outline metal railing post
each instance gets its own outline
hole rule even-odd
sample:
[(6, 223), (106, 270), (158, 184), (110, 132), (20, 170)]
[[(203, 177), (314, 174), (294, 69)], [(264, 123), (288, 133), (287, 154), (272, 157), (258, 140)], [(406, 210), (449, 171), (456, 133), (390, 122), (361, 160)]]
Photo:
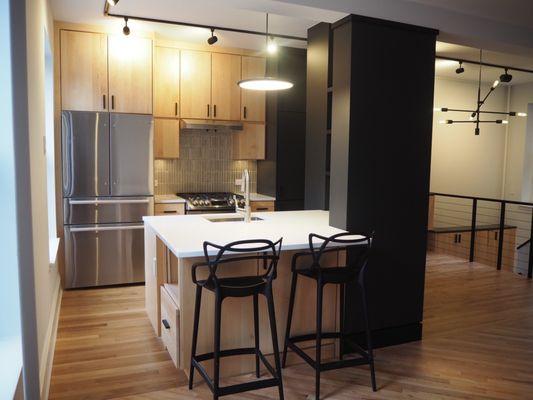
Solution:
[(529, 259), (527, 271), (527, 276), (530, 280), (533, 276), (533, 207), (531, 210), (531, 231), (529, 235)]
[(497, 269), (501, 271), (502, 263), (503, 241), (504, 237), (505, 215), (506, 202), (502, 200), (501, 205), (500, 217), (499, 232), (498, 250), (497, 259)]
[(474, 261), (475, 247), (476, 221), (477, 209), (477, 199), (475, 198), (473, 199), (472, 208), (471, 230), (470, 247), (470, 252), (469, 261), (472, 262)]

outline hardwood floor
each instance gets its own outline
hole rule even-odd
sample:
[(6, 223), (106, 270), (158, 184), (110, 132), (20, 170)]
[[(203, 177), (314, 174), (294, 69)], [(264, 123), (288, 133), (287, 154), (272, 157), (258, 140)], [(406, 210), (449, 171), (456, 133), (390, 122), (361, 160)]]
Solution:
[[(368, 367), (361, 367), (325, 372), (322, 379), (322, 398), (334, 400), (361, 399), (447, 399), (533, 399), (533, 281), (476, 263), (470, 264), (449, 256), (429, 254), (426, 278), (424, 340), (418, 342), (376, 350), (378, 393), (371, 392)], [(209, 389), (198, 379), (194, 391), (188, 391), (183, 372), (176, 371), (159, 341), (155, 338), (143, 309), (143, 287), (121, 288), (65, 292), (62, 305), (50, 395), (52, 399), (212, 399)], [(314, 371), (304, 363), (284, 369), (285, 398), (289, 400), (307, 399), (314, 387)], [(231, 399), (278, 399), (276, 388), (271, 388), (224, 398)], [(241, 382), (249, 380), (252, 376), (241, 376), (225, 382)]]

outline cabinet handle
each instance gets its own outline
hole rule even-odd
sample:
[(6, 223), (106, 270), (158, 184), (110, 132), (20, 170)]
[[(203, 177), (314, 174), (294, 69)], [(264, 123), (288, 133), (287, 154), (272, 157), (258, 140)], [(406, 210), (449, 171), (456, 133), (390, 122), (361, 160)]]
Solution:
[(111, 107), (114, 111), (115, 107), (115, 97), (113, 94), (111, 97)]
[(245, 106), (244, 105), (243, 114), (244, 119), (248, 118), (247, 117), (247, 107)]
[(216, 117), (216, 105), (214, 105), (213, 108), (214, 117)]
[(268, 207), (258, 207), (257, 209), (256, 207), (256, 211), (268, 211)]
[(175, 210), (164, 210), (163, 213), (168, 214), (174, 214), (178, 212)]
[(498, 240), (498, 232), (494, 232), (494, 240)]
[(207, 104), (207, 117), (210, 117), (210, 106), (211, 105)]
[(107, 95), (103, 94), (103, 108), (105, 111), (106, 107), (106, 96)]
[(162, 322), (163, 326), (164, 324), (165, 329), (170, 330), (170, 325), (166, 319), (163, 319)]
[(461, 236), (463, 235), (459, 234), (458, 235), (458, 243), (461, 243)]
[(458, 243), (458, 235), (456, 234), (454, 234), (454, 243)]
[(178, 102), (175, 102), (175, 116), (179, 115), (178, 114)]

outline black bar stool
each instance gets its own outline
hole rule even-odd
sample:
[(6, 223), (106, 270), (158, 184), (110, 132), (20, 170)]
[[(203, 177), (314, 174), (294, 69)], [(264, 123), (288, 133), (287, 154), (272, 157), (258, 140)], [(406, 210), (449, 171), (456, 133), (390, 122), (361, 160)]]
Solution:
[[(195, 306), (189, 382), (189, 390), (193, 387), (194, 368), (198, 371), (206, 382), (213, 394), (214, 399), (227, 395), (274, 386), (278, 386), (280, 399), (284, 399), (283, 390), (272, 288), (272, 281), (276, 278), (277, 268), (282, 239), (274, 243), (269, 240), (257, 239), (232, 242), (224, 246), (207, 242), (203, 245), (206, 261), (192, 266), (192, 281), (197, 285)], [(221, 313), (223, 299), (230, 297), (247, 297), (253, 295), (255, 347), (220, 350)], [(260, 360), (273, 377), (267, 379), (221, 387), (219, 386), (220, 368), (220, 357), (255, 354), (256, 376), (260, 379)], [(214, 352), (196, 355), (202, 288), (215, 293), (214, 338)], [(275, 370), (259, 349), (259, 329), (258, 294), (264, 295), (267, 301), (275, 363)], [(245, 260), (261, 262), (265, 270), (264, 274), (260, 275), (229, 277), (225, 278), (217, 276), (218, 265), (240, 262)], [(214, 359), (214, 376), (212, 380), (199, 362)], [(209, 274), (207, 278), (201, 280), (197, 279), (197, 268), (205, 268)], [(209, 258), (209, 251), (214, 249), (217, 253), (213, 258)]]
[[(292, 281), (287, 326), (284, 345), (282, 367), (285, 367), (288, 347), (315, 369), (316, 385), (315, 391), (317, 400), (320, 394), (320, 373), (324, 371), (366, 364), (370, 365), (372, 389), (376, 391), (376, 385), (372, 344), (368, 318), (367, 303), (365, 289), (365, 274), (368, 256), (371, 248), (372, 236), (358, 236), (354, 238), (354, 233), (339, 233), (328, 238), (315, 234), (309, 234), (309, 243), (310, 251), (297, 253), (292, 257)], [(340, 307), (341, 317), (341, 327), (340, 332), (322, 332), (322, 315), (323, 289), (326, 284), (332, 284), (341, 285), (341, 301), (343, 302), (345, 285), (352, 282), (357, 282), (361, 288), (364, 319), (367, 339), (367, 351), (354, 343), (350, 342), (361, 357), (352, 359), (343, 359), (342, 352), (342, 342), (346, 339), (343, 334), (342, 321), (343, 303)], [(317, 300), (316, 333), (291, 337), (290, 332), (298, 275), (316, 280), (317, 284)], [(339, 250), (349, 250), (358, 256), (346, 266), (326, 268), (320, 264), (322, 254)], [(341, 353), (340, 360), (325, 363), (321, 363), (321, 340), (328, 338), (340, 339)], [(315, 361), (298, 347), (297, 342), (316, 340), (316, 356)], [(303, 263), (304, 267), (297, 267), (297, 262), (302, 257), (306, 257), (308, 262)], [(323, 243), (316, 249), (313, 241), (317, 239)], [(335, 244), (337, 246), (325, 248), (331, 244)]]

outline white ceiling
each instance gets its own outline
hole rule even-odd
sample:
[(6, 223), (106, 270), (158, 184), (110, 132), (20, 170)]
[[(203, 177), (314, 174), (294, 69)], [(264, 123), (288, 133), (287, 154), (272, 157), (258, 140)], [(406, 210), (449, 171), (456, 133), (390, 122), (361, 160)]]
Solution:
[[(120, 0), (117, 6), (110, 8), (113, 13), (202, 24), (261, 31), (265, 30), (265, 12), (270, 14), (270, 32), (305, 37), (308, 28), (319, 22), (335, 22), (350, 12), (382, 18), (440, 28), (441, 32), (437, 46), (437, 54), (460, 59), (479, 60), (479, 50), (475, 47), (443, 42), (464, 43), (457, 32), (464, 34), (466, 30), (459, 30), (457, 19), (464, 23), (468, 21), (477, 29), (482, 21), (495, 32), (510, 27), (520, 26), (504, 38), (512, 38), (512, 34), (523, 34), (529, 29), (533, 40), (533, 0), (329, 0), (148, 0)], [(103, 16), (104, 0), (50, 0), (55, 20), (110, 26), (118, 32), (122, 30), (123, 20)], [(132, 31), (153, 31), (162, 37), (204, 44), (210, 34), (209, 29), (181, 27), (165, 24), (147, 23), (129, 20)], [(533, 69), (533, 41), (531, 52), (509, 52), (493, 51), (502, 43), (498, 40), (485, 40), (485, 47), (493, 50), (484, 50), (484, 61), (497, 64)], [(215, 46), (234, 47), (262, 50), (265, 42), (263, 37), (222, 31), (216, 31), (219, 41)], [(441, 62), (436, 63), (436, 75), (477, 81), (478, 68), (471, 65), (465, 65), (465, 74), (455, 75), (456, 62)], [(512, 84), (533, 81), (533, 74), (511, 72), (514, 77)], [(485, 68), (482, 79), (487, 82), (495, 80), (503, 71)], [(300, 47), (305, 46), (305, 42), (286, 40), (277, 40), (280, 45)], [(455, 16), (454, 20), (442, 27), (439, 15), (443, 18)], [(473, 43), (480, 38), (473, 37)], [(425, 16), (424, 23), (419, 21)]]

